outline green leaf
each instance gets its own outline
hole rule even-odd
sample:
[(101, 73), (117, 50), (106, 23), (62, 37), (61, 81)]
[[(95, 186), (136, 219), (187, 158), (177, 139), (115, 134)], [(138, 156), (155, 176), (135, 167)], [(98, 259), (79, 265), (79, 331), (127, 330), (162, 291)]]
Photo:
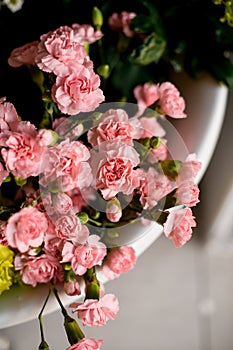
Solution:
[(158, 63), (165, 51), (166, 47), (166, 41), (160, 36), (155, 33), (153, 33), (147, 37), (144, 41), (143, 44), (134, 49), (128, 58), (130, 63), (140, 65), (147, 65), (154, 62), (154, 63)]

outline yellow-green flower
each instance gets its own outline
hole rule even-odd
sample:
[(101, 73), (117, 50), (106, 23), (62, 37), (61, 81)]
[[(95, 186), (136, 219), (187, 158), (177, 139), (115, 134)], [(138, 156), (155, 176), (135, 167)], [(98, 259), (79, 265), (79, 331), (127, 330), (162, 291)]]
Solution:
[(220, 19), (221, 22), (227, 22), (229, 26), (232, 26), (233, 28), (233, 0), (213, 0), (214, 4), (218, 5), (222, 5), (225, 6), (225, 13), (223, 17), (221, 18)]
[(9, 290), (11, 285), (12, 285), (13, 279), (13, 260), (14, 254), (12, 250), (11, 250), (6, 246), (0, 245), (0, 296), (5, 290)]

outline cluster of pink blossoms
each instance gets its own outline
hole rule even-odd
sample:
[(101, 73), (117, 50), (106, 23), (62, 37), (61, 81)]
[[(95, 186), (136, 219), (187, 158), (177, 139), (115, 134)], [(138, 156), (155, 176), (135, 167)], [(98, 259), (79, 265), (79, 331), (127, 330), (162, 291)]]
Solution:
[(63, 26), (40, 36), (40, 41), (34, 41), (12, 51), (8, 61), (9, 65), (13, 67), (18, 67), (24, 64), (31, 65), (36, 65), (44, 72), (50, 73), (54, 75), (54, 83), (51, 89), (51, 96), (61, 112), (66, 114), (73, 115), (83, 112), (93, 111), (100, 103), (104, 101), (103, 91), (99, 88), (100, 84), (100, 76), (94, 72), (93, 63), (85, 50), (85, 44), (93, 42), (101, 38), (103, 34), (99, 31), (95, 32), (92, 26), (86, 25), (73, 24), (73, 27)]
[[(10, 181), (17, 185), (14, 201), (18, 205), (12, 211), (7, 221), (0, 221), (0, 244), (8, 247), (15, 252), (14, 267), (19, 273), (23, 283), (34, 286), (40, 283), (62, 285), (67, 295), (79, 295), (83, 293), (87, 296), (82, 303), (74, 303), (70, 306), (85, 326), (102, 326), (110, 319), (114, 320), (120, 307), (117, 298), (112, 294), (104, 294), (104, 288), (96, 283), (95, 268), (101, 269), (107, 279), (112, 279), (133, 268), (136, 262), (136, 254), (131, 246), (110, 247), (98, 228), (102, 225), (121, 223), (126, 211), (120, 200), (121, 196), (132, 205), (137, 202), (134, 219), (143, 219), (142, 212), (151, 213), (156, 207), (158, 212), (163, 213), (163, 204), (169, 195), (175, 204), (174, 208), (165, 208), (166, 219), (163, 223), (164, 234), (173, 241), (176, 247), (180, 247), (192, 237), (192, 228), (196, 226), (191, 208), (198, 203), (199, 190), (195, 180), (201, 166), (195, 154), (190, 154), (176, 170), (176, 176), (170, 178), (161, 166), (168, 158), (168, 150), (165, 130), (156, 117), (146, 116), (147, 107), (153, 106), (163, 120), (168, 116), (172, 118), (185, 118), (185, 103), (177, 88), (170, 81), (159, 84), (146, 83), (135, 87), (134, 94), (138, 109), (136, 114), (131, 116), (122, 108), (111, 108), (99, 114), (86, 133), (86, 141), (82, 140), (83, 125), (70, 120), (67, 115), (74, 115), (84, 112), (94, 111), (105, 99), (100, 86), (100, 76), (94, 72), (94, 66), (85, 49), (85, 45), (100, 39), (104, 35), (99, 31), (95, 31), (91, 26), (75, 24), (71, 27), (64, 26), (41, 36), (40, 41), (35, 41), (13, 50), (8, 61), (12, 67), (18, 67), (22, 65), (35, 66), (44, 73), (52, 75), (51, 98), (62, 114), (53, 120), (51, 129), (38, 129), (31, 123), (20, 119), (14, 106), (3, 97), (0, 102), (0, 141), (2, 162), (0, 164), (0, 184)], [(132, 36), (128, 26), (134, 14), (128, 16), (125, 12), (121, 17), (114, 15), (109, 22), (113, 28), (124, 29), (126, 35)], [(68, 350), (89, 349), (98, 349), (103, 342), (83, 337), (78, 343), (71, 346)], [(91, 205), (101, 197), (101, 208), (92, 225)], [(96, 295), (92, 298), (89, 286), (93, 282)], [(94, 281), (88, 280), (91, 272)]]

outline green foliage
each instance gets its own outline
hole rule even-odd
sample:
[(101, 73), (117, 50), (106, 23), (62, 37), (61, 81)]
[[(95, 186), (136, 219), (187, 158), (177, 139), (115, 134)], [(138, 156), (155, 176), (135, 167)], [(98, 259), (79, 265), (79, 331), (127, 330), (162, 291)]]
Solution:
[(133, 64), (143, 65), (147, 65), (154, 62), (154, 63), (158, 63), (159, 61), (162, 57), (165, 51), (166, 45), (166, 41), (155, 33), (151, 33), (144, 41), (143, 44), (134, 49), (130, 55), (129, 56), (129, 62)]

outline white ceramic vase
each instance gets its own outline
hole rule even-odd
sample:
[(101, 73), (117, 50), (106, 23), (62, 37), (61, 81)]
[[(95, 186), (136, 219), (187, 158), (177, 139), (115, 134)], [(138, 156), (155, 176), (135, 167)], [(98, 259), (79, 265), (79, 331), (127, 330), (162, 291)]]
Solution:
[[(223, 85), (218, 83), (209, 76), (205, 75), (198, 79), (194, 80), (182, 73), (173, 79), (187, 103), (187, 107), (186, 111), (189, 116), (185, 119), (172, 121), (171, 135), (167, 135), (172, 149), (176, 149), (178, 154), (183, 152), (184, 148), (190, 153), (196, 153), (198, 158), (202, 163), (202, 169), (198, 176), (197, 182), (201, 182), (200, 181), (207, 168), (213, 154), (220, 133), (224, 118), (227, 101), (228, 89)], [(47, 286), (39, 286), (35, 288), (28, 286), (16, 287), (10, 291), (2, 294), (0, 298), (0, 329), (23, 323), (36, 318), (40, 311), (48, 291)], [(140, 233), (136, 239), (129, 243), (135, 248), (137, 256), (141, 255), (162, 233), (161, 225), (154, 223), (147, 227), (138, 223), (131, 229)], [(51, 297), (45, 309), (45, 315), (54, 311), (59, 307), (54, 297)], [(66, 306), (78, 298), (76, 297), (69, 297), (61, 292), (61, 299)], [(100, 271), (99, 277), (104, 283), (106, 282)]]

